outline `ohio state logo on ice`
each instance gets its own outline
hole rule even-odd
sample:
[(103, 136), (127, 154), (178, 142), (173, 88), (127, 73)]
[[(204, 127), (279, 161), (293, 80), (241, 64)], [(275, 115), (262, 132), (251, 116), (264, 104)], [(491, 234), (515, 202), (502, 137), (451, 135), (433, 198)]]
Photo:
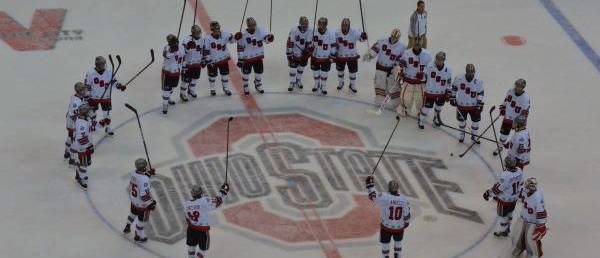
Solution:
[[(366, 195), (364, 180), (370, 173), (381, 151), (380, 146), (366, 146), (361, 139), (360, 130), (352, 129), (301, 114), (300, 113), (269, 115), (264, 116), (272, 126), (269, 133), (276, 135), (277, 143), (266, 140), (259, 129), (248, 126), (251, 122), (249, 117), (237, 117), (232, 123), (233, 130), (230, 138), (229, 177), (231, 192), (227, 198), (219, 221), (225, 230), (235, 230), (281, 245), (311, 244), (315, 241), (314, 236), (301, 229), (314, 226), (315, 230), (325, 226), (334, 240), (357, 239), (369, 239), (379, 232), (379, 211), (371, 204)], [(149, 237), (155, 241), (172, 244), (185, 238), (185, 221), (181, 204), (189, 197), (190, 188), (196, 184), (201, 185), (209, 195), (215, 195), (225, 176), (225, 135), (224, 130), (227, 118), (223, 117), (198, 130), (179, 143), (189, 156), (184, 162), (161, 169), (163, 173), (152, 178), (153, 195), (160, 204), (151, 219)], [(376, 187), (382, 191), (390, 178), (400, 182), (400, 191), (410, 199), (431, 204), (437, 213), (453, 217), (468, 223), (483, 224), (483, 220), (476, 211), (456, 205), (453, 199), (463, 193), (459, 184), (438, 178), (435, 174), (448, 169), (440, 158), (420, 154), (390, 151), (383, 157), (375, 177)], [(418, 207), (413, 215), (420, 220)]]

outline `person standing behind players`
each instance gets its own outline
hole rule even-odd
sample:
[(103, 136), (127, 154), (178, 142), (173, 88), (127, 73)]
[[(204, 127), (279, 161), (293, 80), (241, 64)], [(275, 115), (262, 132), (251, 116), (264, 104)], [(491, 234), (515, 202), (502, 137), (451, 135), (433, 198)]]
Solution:
[(417, 8), (410, 17), (410, 25), (408, 39), (409, 39), (408, 48), (412, 48), (414, 44), (416, 38), (421, 39), (421, 45), (423, 48), (427, 48), (427, 38), (426, 36), (428, 27), (427, 26), (427, 18), (428, 14), (425, 10), (425, 5), (424, 1), (419, 0), (417, 3)]
[(232, 34), (228, 32), (222, 32), (220, 25), (217, 21), (212, 21), (210, 24), (211, 33), (205, 36), (204, 57), (207, 63), (207, 67), (208, 71), (210, 92), (211, 96), (216, 96), (215, 86), (216, 78), (219, 73), (221, 76), (222, 88), (224, 93), (228, 96), (232, 95), (229, 86), (229, 67), (228, 62), (230, 59), (230, 54), (227, 48), (227, 44), (233, 44), (235, 41)]
[(375, 105), (383, 105), (388, 95), (389, 95), (393, 108), (395, 109), (399, 102), (400, 92), (400, 87), (395, 77), (396, 73), (392, 71), (397, 68), (400, 63), (400, 59), (405, 51), (405, 45), (400, 41), (401, 33), (399, 29), (394, 29), (388, 38), (384, 38), (377, 41), (363, 56), (363, 61), (369, 61), (376, 57), (376, 71), (374, 80), (375, 96)]
[(201, 69), (206, 65), (203, 59), (204, 43), (204, 39), (201, 37), (202, 31), (199, 25), (193, 25), (191, 28), (191, 35), (187, 36), (183, 41), (182, 46), (185, 53), (183, 64), (182, 77), (182, 84), (180, 90), (180, 97), (183, 102), (188, 102), (188, 94), (193, 98), (198, 98), (195, 89), (201, 74)]
[(338, 73), (338, 85), (337, 90), (342, 90), (344, 84), (345, 68), (348, 67), (349, 75), (349, 89), (354, 93), (358, 92), (355, 85), (358, 69), (358, 60), (360, 56), (358, 53), (356, 42), (364, 42), (367, 40), (367, 36), (366, 32), (358, 32), (357, 30), (350, 27), (350, 18), (344, 18), (341, 24), (341, 28), (334, 33), (337, 41), (337, 53), (335, 59), (334, 59)]
[(168, 111), (168, 105), (175, 105), (174, 101), (170, 99), (174, 89), (177, 88), (179, 81), (182, 65), (182, 61), (185, 54), (182, 47), (179, 47), (179, 42), (176, 36), (172, 34), (169, 34), (166, 39), (168, 44), (164, 47), (163, 52), (163, 65), (161, 77), (162, 81), (162, 113), (166, 115)]
[(374, 177), (369, 175), (366, 179), (366, 186), (369, 193), (369, 198), (379, 206), (381, 219), (380, 236), (380, 241), (382, 248), (382, 258), (389, 258), (389, 245), (393, 237), (394, 241), (394, 258), (400, 258), (402, 249), (402, 241), (405, 229), (409, 226), (409, 221), (411, 216), (409, 203), (405, 196), (401, 195), (398, 191), (399, 187), (398, 181), (392, 180), (388, 183), (388, 192), (379, 194), (375, 188)]
[(91, 130), (95, 132), (96, 126), (96, 112), (100, 106), (104, 114), (103, 119), (99, 121), (100, 126), (105, 126), (105, 131), (109, 136), (114, 134), (110, 126), (111, 122), (110, 116), (110, 112), (112, 109), (111, 96), (112, 86), (122, 91), (126, 90), (126, 87), (113, 78), (112, 72), (106, 70), (106, 61), (104, 57), (100, 56), (95, 58), (95, 67), (86, 73), (84, 82), (88, 89), (89, 94), (90, 92), (89, 104), (92, 109), (90, 116), (91, 122)]
[(498, 237), (504, 237), (508, 236), (512, 219), (512, 215), (516, 205), (517, 200), (523, 184), (523, 173), (521, 169), (516, 166), (516, 161), (510, 157), (506, 157), (504, 163), (506, 170), (501, 173), (496, 183), (489, 189), (484, 192), (483, 196), (484, 200), (488, 201), (490, 197), (497, 202), (497, 220), (496, 229), (493, 234)]
[[(475, 138), (478, 133), (479, 125), (484, 104), (483, 99), (484, 96), (483, 81), (476, 76), (474, 64), (466, 64), (466, 73), (456, 77), (452, 86), (452, 96), (450, 102), (452, 106), (456, 106), (457, 110), (457, 119), (459, 122), (459, 127), (461, 130), (465, 130), (468, 116), (471, 120), (471, 137), (472, 141), (478, 144), (481, 143)], [(459, 142), (464, 143), (465, 133), (461, 131)]]
[(243, 90), (245, 95), (249, 95), (248, 82), (252, 71), (254, 71), (255, 76), (254, 83), (255, 89), (261, 94), (265, 93), (262, 87), (262, 76), (264, 69), (263, 61), (264, 57), (264, 45), (273, 42), (274, 38), (273, 34), (268, 33), (261, 28), (257, 28), (257, 24), (254, 18), (250, 17), (246, 18), (247, 29), (242, 32), (237, 32), (234, 36), (237, 41), (238, 60), (237, 64), (242, 70)]
[(420, 40), (416, 38), (412, 49), (404, 52), (400, 61), (402, 68), (399, 76), (403, 81), (401, 96), (400, 100), (401, 104), (398, 106), (397, 111), (398, 115), (411, 115), (416, 117), (419, 114), (423, 104), (423, 100), (425, 80), (425, 69), (432, 60), (432, 57), (430, 53), (427, 49), (421, 48)]
[(76, 163), (75, 173), (76, 172), (75, 178), (79, 185), (85, 190), (87, 189), (88, 176), (87, 175), (87, 169), (91, 164), (91, 157), (94, 152), (93, 140), (92, 139), (91, 123), (88, 119), (92, 109), (86, 104), (82, 104), (78, 109), (78, 116), (75, 122), (75, 128), (73, 142), (71, 145), (70, 149), (72, 153), (76, 153), (78, 157)]
[[(135, 161), (135, 171), (131, 172), (129, 187), (129, 195), (131, 204), (130, 207), (130, 214), (128, 215), (126, 225), (123, 230), (124, 235), (131, 232), (131, 224), (136, 223), (136, 227), (134, 241), (141, 243), (146, 242), (147, 238), (145, 234), (144, 227), (148, 221), (150, 212), (156, 208), (156, 202), (151, 195), (151, 187), (150, 176), (155, 175), (155, 170), (152, 168), (148, 168), (148, 162), (144, 158), (140, 158)], [(137, 223), (135, 220), (137, 217)]]
[(311, 54), (310, 47), (312, 44), (312, 29), (308, 29), (309, 23), (308, 18), (302, 15), (299, 19), (299, 25), (291, 29), (287, 40), (286, 49), (286, 54), (289, 68), (290, 84), (287, 91), (292, 92), (295, 86), (299, 89), (303, 89), (302, 78), (304, 67), (306, 67), (308, 60)]
[(519, 116), (514, 119), (513, 126), (514, 132), (509, 141), (504, 145), (508, 150), (507, 157), (510, 157), (516, 160), (516, 166), (522, 169), (530, 163), (530, 159), (531, 141), (529, 133), (526, 127), (526, 123), (527, 119), (525, 116)]
[(525, 92), (526, 82), (524, 79), (517, 79), (514, 84), (514, 88), (510, 89), (507, 93), (505, 98), (503, 102), (500, 106), (500, 113), (504, 118), (501, 126), (499, 138), (502, 144), (505, 144), (507, 140), (513, 126), (514, 119), (520, 116), (527, 118), (529, 114), (530, 106), (530, 99), (527, 93)]
[(543, 255), (541, 239), (546, 235), (547, 231), (546, 222), (547, 224), (547, 212), (545, 208), (543, 194), (538, 185), (536, 178), (529, 178), (525, 180), (524, 186), (521, 190), (519, 198), (523, 204), (521, 211), (521, 215), (514, 228), (516, 232), (513, 236), (513, 250), (512, 255), (517, 258), (523, 251), (527, 252), (527, 258), (540, 257)]
[(67, 112), (66, 119), (66, 127), (68, 135), (65, 143), (66, 147), (65, 148), (64, 159), (68, 161), (69, 165), (75, 165), (76, 163), (70, 149), (74, 139), (75, 123), (77, 119), (78, 115), (78, 110), (80, 106), (87, 103), (87, 87), (81, 82), (77, 82), (74, 86), (75, 94), (71, 96)]
[(452, 69), (445, 63), (446, 55), (442, 50), (436, 54), (435, 61), (430, 63), (425, 70), (426, 83), (424, 92), (425, 97), (424, 104), (420, 111), (418, 119), (418, 125), (420, 129), (424, 129), (424, 120), (426, 120), (428, 115), (432, 108), (434, 108), (435, 114), (433, 120), (435, 126), (440, 126), (442, 122), (440, 117), (440, 113), (445, 102), (449, 100), (451, 95), (451, 91)]
[(311, 59), (311, 69), (313, 73), (314, 80), (315, 84), (311, 92), (316, 93), (319, 89), (323, 95), (327, 95), (327, 81), (332, 59), (335, 58), (337, 49), (336, 44), (335, 35), (327, 29), (328, 21), (324, 16), (318, 19), (318, 28), (313, 34), (313, 39), (311, 49), (312, 54)]
[[(184, 206), (185, 216), (187, 224), (187, 236), (186, 243), (188, 247), (188, 258), (203, 258), (207, 257), (206, 252), (209, 250), (210, 238), (209, 232), (211, 223), (211, 212), (220, 207), (228, 193), (229, 189), (228, 183), (224, 183), (221, 187), (219, 195), (213, 198), (203, 196), (203, 192), (201, 187), (197, 185), (192, 187), (191, 194), (192, 200), (184, 202)], [(195, 251), (198, 245), (199, 250)]]

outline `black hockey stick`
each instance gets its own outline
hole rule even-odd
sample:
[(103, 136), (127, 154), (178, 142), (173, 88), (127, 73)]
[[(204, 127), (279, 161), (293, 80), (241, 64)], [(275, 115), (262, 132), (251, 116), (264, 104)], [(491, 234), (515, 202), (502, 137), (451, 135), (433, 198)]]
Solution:
[[(495, 119), (492, 123), (492, 128), (494, 136), (494, 137), (496, 140), (496, 145), (498, 149), (499, 150), (500, 150), (500, 146), (498, 140), (496, 131), (495, 126)], [(501, 152), (499, 151), (498, 153), (502, 169), (503, 172), (505, 169), (503, 161)], [(492, 118), (492, 114), (493, 110), (490, 110), (489, 114), (490, 118), (491, 120)]]
[(226, 166), (225, 183), (229, 182), (228, 181), (228, 166), (229, 148), (229, 143), (230, 127), (230, 123), (233, 119), (233, 117), (229, 117), (227, 122), (227, 126), (226, 147)]
[(477, 135), (462, 129), (447, 125), (444, 123), (440, 123), (439, 125), (444, 127), (458, 131), (462, 133), (464, 133), (468, 134), (472, 136), (480, 137), (480, 139), (483, 139), (491, 142), (496, 143), (496, 141), (492, 139), (479, 135)]
[[(362, 0), (359, 0), (359, 4), (361, 19), (362, 26), (363, 32), (365, 32), (366, 34), (365, 23), (363, 12)], [(367, 37), (367, 44), (370, 48), (370, 45)]]
[(155, 59), (154, 57), (154, 53), (153, 49), (150, 49), (150, 51), (151, 61), (145, 66), (137, 73), (128, 81), (123, 85), (126, 86), (127, 86), (134, 80), (143, 72), (153, 63)]
[(245, 6), (244, 8), (243, 15), (241, 21), (240, 27), (238, 31), (241, 32), (242, 30), (242, 26), (243, 28), (244, 21), (246, 14), (247, 9), (249, 1), (250, 0), (246, 0)]
[(125, 107), (126, 107), (131, 110), (135, 114), (138, 124), (141, 136), (143, 143), (143, 145), (147, 159), (149, 166), (152, 170), (152, 167), (150, 159), (148, 152), (147, 145), (144, 136), (138, 112), (134, 107), (127, 103), (125, 103)]
[[(499, 119), (500, 116), (497, 116), (485, 130), (480, 134), (476, 140), (479, 141), (479, 140), (491, 127), (495, 122), (495, 121)], [(471, 144), (464, 152), (459, 155), (460, 158), (464, 157), (469, 150), (476, 144), (476, 141), (475, 141), (471, 143)], [(492, 106), (490, 109), (490, 114), (496, 107), (496, 106)]]
[(400, 120), (399, 116), (396, 116), (396, 123), (391, 134), (390, 135), (386, 144), (380, 156), (371, 173), (372, 176), (375, 172), (388, 146), (395, 132), (400, 121)]
[(102, 100), (108, 90), (109, 92), (109, 99), (111, 99), (112, 93), (112, 86), (114, 83), (114, 78), (118, 72), (122, 64), (121, 59), (119, 55), (116, 55), (117, 63), (117, 67), (115, 70), (114, 63), (112, 56), (109, 54), (108, 56), (110, 64), (111, 64), (111, 78), (109, 83), (106, 87), (103, 93), (100, 98)]
[(199, 1), (201, 0), (197, 0), (195, 1), (194, 10), (193, 25), (196, 25), (195, 21), (196, 22), (197, 9), (198, 1)]
[[(181, 15), (178, 31), (177, 36), (178, 40), (179, 39), (182, 23), (186, 7), (187, 4), (187, 0), (184, 0), (184, 2)], [(199, 0), (195, 0), (197, 1)]]
[(316, 0), (314, 16), (313, 21), (313, 28), (312, 32), (311, 43), (314, 39), (314, 38), (316, 27), (317, 14), (318, 8), (319, 0)]

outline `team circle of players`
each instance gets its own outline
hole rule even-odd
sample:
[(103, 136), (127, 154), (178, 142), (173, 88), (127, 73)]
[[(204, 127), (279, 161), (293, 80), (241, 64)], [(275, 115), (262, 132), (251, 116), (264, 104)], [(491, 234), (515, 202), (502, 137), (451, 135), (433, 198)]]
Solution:
[[(463, 142), (469, 133), (474, 144), (479, 144), (478, 132), (484, 103), (484, 88), (473, 64), (466, 64), (465, 72), (453, 78), (453, 71), (446, 63), (446, 53), (440, 51), (433, 57), (427, 49), (422, 48), (420, 37), (411, 38), (412, 47), (408, 50), (401, 41), (401, 30), (393, 29), (389, 36), (377, 40), (363, 56), (362, 61), (375, 60), (376, 73), (374, 77), (375, 103), (380, 106), (391, 105), (400, 116), (416, 116), (418, 128), (423, 129), (429, 113), (434, 108), (433, 126), (441, 126), (440, 112), (447, 101), (455, 108), (460, 131), (459, 141)], [(179, 85), (180, 101), (187, 102), (189, 97), (197, 98), (196, 90), (202, 69), (207, 68), (210, 95), (216, 95), (215, 83), (219, 74), (223, 93), (228, 96), (232, 95), (229, 85), (229, 44), (237, 44), (238, 57), (237, 64), (242, 73), (244, 95), (250, 94), (249, 81), (254, 72), (254, 89), (260, 94), (264, 93), (262, 76), (265, 45), (274, 42), (274, 35), (257, 26), (255, 19), (249, 17), (246, 21), (247, 28), (234, 34), (222, 31), (218, 21), (210, 22), (210, 33), (203, 36), (199, 25), (192, 26), (191, 33), (180, 43), (176, 36), (169, 34), (163, 51), (162, 86), (163, 113), (167, 114), (170, 105), (176, 105), (170, 96)], [(530, 138), (526, 126), (531, 102), (525, 90), (526, 81), (518, 78), (500, 105), (500, 114), (503, 118), (499, 138), (500, 147), (494, 153), (502, 152), (502, 147), (506, 148), (505, 168), (498, 177), (498, 181), (482, 195), (485, 200), (493, 199), (497, 204), (497, 224), (493, 235), (504, 238), (509, 235), (513, 212), (518, 201), (522, 203), (521, 215), (513, 229), (513, 256), (519, 256), (525, 251), (527, 257), (542, 257), (541, 240), (546, 232), (546, 212), (542, 193), (535, 178), (524, 179), (523, 169), (529, 164)], [(342, 90), (345, 83), (345, 71), (348, 70), (348, 89), (355, 94), (358, 90), (356, 84), (359, 55), (356, 45), (369, 39), (366, 32), (351, 28), (348, 17), (342, 20), (340, 29), (334, 32), (328, 28), (328, 18), (318, 18), (317, 29), (309, 28), (308, 18), (302, 16), (298, 25), (292, 28), (287, 39), (286, 52), (289, 68), (289, 92), (303, 89), (302, 75), (309, 61), (314, 80), (312, 92), (326, 96), (328, 75), (331, 65), (335, 64), (338, 75), (338, 90)], [(103, 126), (107, 135), (112, 135), (110, 112), (112, 108), (110, 94), (113, 88), (124, 91), (127, 86), (120, 83), (106, 67), (106, 58), (96, 56), (95, 65), (85, 76), (85, 82), (76, 82), (67, 113), (66, 125), (68, 133), (64, 157), (75, 170), (76, 181), (86, 190), (88, 181), (87, 169), (91, 164), (91, 158), (94, 151), (92, 132)], [(409, 225), (410, 207), (407, 198), (398, 192), (399, 184), (393, 180), (389, 182), (387, 192), (376, 191), (373, 176), (366, 176), (366, 186), (369, 196), (381, 209), (380, 241), (384, 258), (390, 257), (390, 243), (393, 237), (393, 258), (401, 257), (403, 233)], [(206, 197), (201, 187), (195, 185), (191, 192), (192, 200), (185, 202), (185, 214), (188, 225), (187, 242), (189, 257), (205, 257), (209, 247), (210, 213), (221, 205), (229, 190), (229, 185), (224, 182), (217, 197)], [(135, 242), (147, 242), (144, 231), (150, 212), (156, 208), (156, 201), (151, 197), (150, 178), (155, 172), (144, 158), (135, 161), (135, 169), (131, 174), (130, 189), (131, 209), (123, 232), (128, 234), (135, 221)], [(97, 114), (101, 109), (104, 117), (98, 120)], [(471, 132), (465, 130), (469, 119)]]

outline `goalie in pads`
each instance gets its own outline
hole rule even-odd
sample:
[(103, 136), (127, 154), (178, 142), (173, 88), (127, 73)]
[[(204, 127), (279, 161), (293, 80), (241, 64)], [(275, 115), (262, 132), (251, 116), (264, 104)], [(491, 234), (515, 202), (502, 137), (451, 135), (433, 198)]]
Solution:
[(400, 87), (396, 79), (394, 70), (398, 68), (402, 56), (405, 51), (405, 45), (400, 41), (401, 33), (399, 29), (394, 29), (391, 33), (389, 38), (384, 38), (377, 41), (363, 57), (363, 61), (369, 61), (376, 57), (376, 71), (374, 80), (375, 96), (375, 104), (379, 106), (385, 105), (389, 98), (394, 109), (399, 103), (400, 91)]
[(519, 195), (519, 198), (523, 204), (521, 215), (514, 228), (515, 230), (513, 237), (513, 249), (512, 256), (518, 257), (523, 251), (527, 252), (527, 258), (542, 257), (543, 254), (541, 240), (546, 234), (547, 230), (546, 224), (547, 220), (547, 212), (544, 205), (543, 195), (535, 178), (528, 178), (525, 182), (524, 186)]
[[(187, 224), (187, 238), (186, 243), (188, 247), (188, 258), (202, 258), (206, 257), (206, 253), (209, 249), (210, 237), (209, 233), (210, 227), (211, 212), (220, 207), (228, 193), (229, 189), (228, 183), (224, 183), (221, 187), (219, 195), (213, 198), (203, 196), (203, 192), (201, 187), (197, 185), (192, 188), (191, 192), (192, 200), (186, 201), (184, 205), (185, 211), (185, 216)], [(196, 246), (200, 249), (196, 252)]]
[(405, 197), (398, 192), (399, 188), (399, 184), (397, 181), (393, 180), (388, 183), (388, 192), (378, 193), (375, 187), (375, 183), (373, 175), (366, 178), (366, 186), (369, 193), (369, 197), (380, 209), (381, 216), (380, 241), (382, 248), (382, 258), (389, 258), (389, 245), (393, 237), (394, 241), (394, 252), (393, 257), (397, 258), (401, 257), (402, 245), (402, 241), (405, 229), (409, 226), (410, 214), (410, 209), (408, 201)]
[(398, 76), (403, 80), (400, 103), (397, 109), (397, 113), (400, 115), (405, 115), (418, 116), (423, 105), (425, 79), (425, 69), (432, 60), (432, 56), (428, 50), (421, 48), (420, 38), (415, 38), (413, 47), (411, 50), (405, 51), (401, 58), (400, 63), (402, 68)]

